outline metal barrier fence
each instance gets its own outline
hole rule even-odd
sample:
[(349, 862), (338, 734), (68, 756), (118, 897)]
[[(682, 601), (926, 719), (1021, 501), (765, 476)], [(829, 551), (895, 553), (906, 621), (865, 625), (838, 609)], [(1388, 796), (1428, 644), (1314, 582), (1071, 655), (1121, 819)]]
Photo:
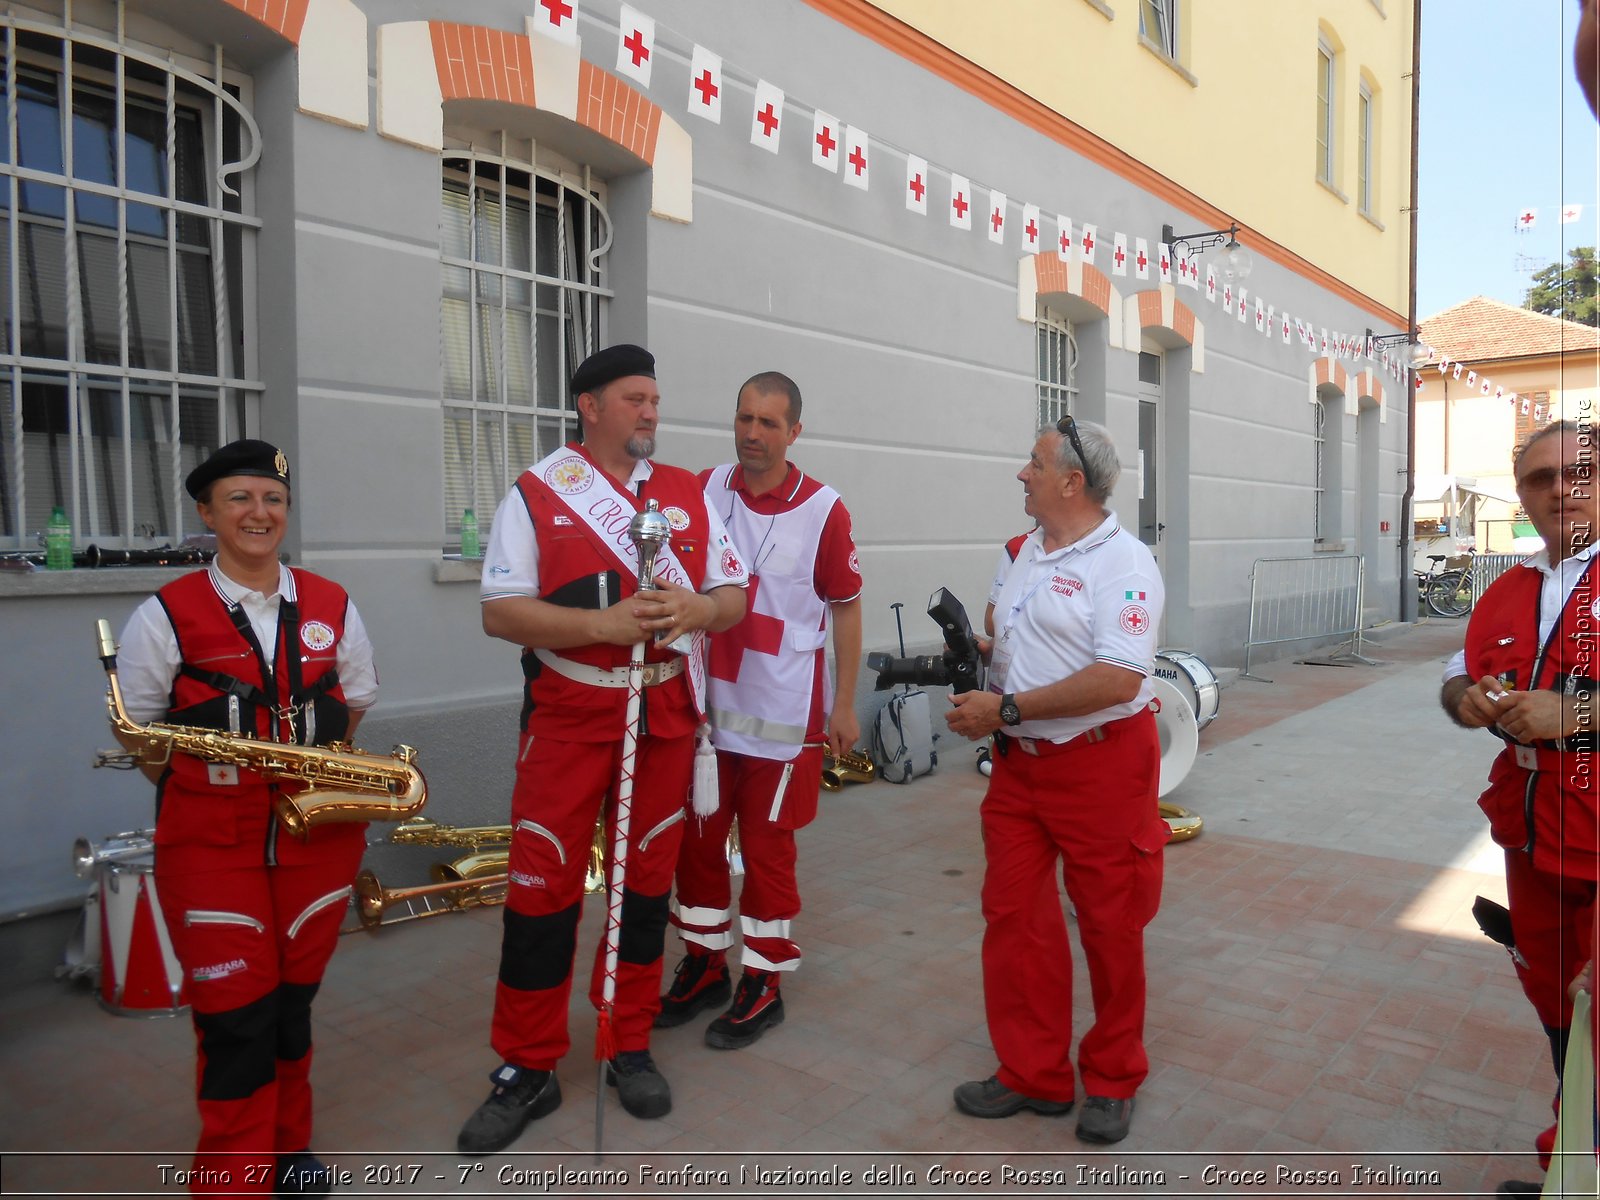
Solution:
[(1301, 558), (1265, 558), (1255, 560), (1252, 570), (1249, 620), (1243, 676), (1251, 679), (1251, 653), (1258, 647), (1340, 636), (1351, 641), (1348, 657), (1362, 662), (1361, 649), (1361, 621), (1364, 598), (1364, 559), (1358, 555), (1320, 555)]
[(1490, 585), (1506, 571), (1531, 556), (1524, 554), (1492, 553), (1474, 555), (1471, 563), (1473, 600), (1474, 606)]

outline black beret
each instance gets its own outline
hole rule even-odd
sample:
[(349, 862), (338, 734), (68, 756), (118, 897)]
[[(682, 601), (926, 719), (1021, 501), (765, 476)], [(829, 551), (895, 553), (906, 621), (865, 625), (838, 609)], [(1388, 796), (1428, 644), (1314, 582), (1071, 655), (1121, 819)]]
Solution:
[(221, 447), (187, 475), (184, 486), (191, 497), (198, 499), (207, 487), (218, 479), (233, 476), (254, 476), (276, 479), (286, 486), (290, 486), (290, 475), (287, 458), (280, 449), (264, 441), (252, 439), (242, 439)]
[(584, 393), (592, 393), (617, 379), (632, 376), (656, 377), (654, 356), (642, 347), (630, 344), (619, 344), (602, 349), (589, 357), (578, 367), (571, 380), (571, 394), (574, 399)]

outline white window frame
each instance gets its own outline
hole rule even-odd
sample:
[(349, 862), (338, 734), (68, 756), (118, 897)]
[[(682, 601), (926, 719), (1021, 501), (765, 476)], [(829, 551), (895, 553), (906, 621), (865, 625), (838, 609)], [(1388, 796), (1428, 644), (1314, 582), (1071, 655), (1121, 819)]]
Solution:
[(1074, 324), (1041, 302), (1036, 312), (1036, 363), (1038, 428), (1050, 425), (1075, 411), (1078, 392), (1076, 377), (1079, 351)]
[(1313, 477), (1313, 542), (1319, 545), (1324, 543), (1329, 489), (1327, 483), (1326, 475), (1330, 466), (1327, 451), (1329, 408), (1328, 402), (1319, 397), (1313, 403), (1313, 440), (1314, 454)]
[(1373, 215), (1374, 184), (1373, 171), (1374, 95), (1368, 84), (1363, 80), (1358, 90), (1357, 127), (1358, 150), (1357, 177), (1357, 191), (1358, 211), (1365, 215)]
[[(1179, 0), (1139, 0), (1140, 34), (1173, 61), (1177, 61), (1179, 56), (1178, 24), (1179, 20)], [(1152, 32), (1151, 24), (1157, 26)]]
[(1336, 186), (1335, 172), (1336, 158), (1335, 134), (1336, 126), (1336, 73), (1337, 53), (1326, 38), (1319, 38), (1317, 50), (1317, 105), (1316, 138), (1317, 154), (1316, 173), (1319, 180), (1331, 186)]
[[(249, 79), (223, 67), (220, 45), (207, 63), (125, 38), (122, 5), (117, 3), (112, 30), (34, 15), (0, 14), (3, 160), (0, 164), (5, 303), (0, 339), (0, 542), (31, 554), (55, 503), (67, 509), (76, 544), (135, 549), (180, 541), (200, 526), (181, 484), (188, 471), (221, 444), (255, 430), (263, 387), (256, 375), (254, 280), (256, 239), (252, 170), (261, 154), (261, 134), (251, 114)], [(78, 120), (59, 120), (60, 170), (21, 165), (18, 106), (19, 76), (51, 78), (58, 120), (65, 98), (114, 106), (112, 183), (74, 174)], [(42, 323), (24, 340), (22, 276), (53, 237), (61, 244), (60, 352), (41, 344)], [(129, 188), (126, 115), (132, 106), (165, 112), (165, 174), (160, 193)], [(178, 113), (198, 123), (204, 200), (177, 199)], [(154, 287), (153, 277), (131, 266), (130, 251), (150, 265), (150, 250), (165, 253), (165, 310), (134, 309), (130, 274)], [(188, 291), (189, 307), (180, 306), (180, 260), (208, 265), (209, 307), (202, 292)], [(24, 189), (61, 189), (61, 217), (23, 207)], [(112, 260), (112, 271), (84, 282), (83, 248)], [(129, 229), (129, 206), (139, 218), (158, 212), (163, 235)], [(79, 216), (84, 204), (115, 206), (115, 226)], [(138, 333), (152, 333), (165, 343), (164, 363), (145, 356)], [(80, 62), (75, 50), (112, 57), (109, 69)], [(47, 431), (25, 427), (28, 410), (46, 413)], [(97, 316), (116, 337), (89, 337), (87, 327)], [(211, 367), (186, 359), (185, 347), (204, 350)], [(66, 427), (57, 430), (50, 413), (59, 403)], [(202, 337), (196, 335), (199, 311), (207, 318)], [(40, 38), (59, 42), (59, 49), (45, 50)], [(198, 287), (191, 273), (182, 285)]]
[[(487, 534), (496, 505), (524, 469), (578, 434), (579, 424), (567, 383), (578, 362), (604, 344), (611, 290), (605, 282), (613, 229), (605, 204), (606, 188), (590, 171), (542, 145), (505, 134), (470, 134), (448, 137), (442, 160), (441, 205), (449, 206), (448, 195), (466, 193), (466, 253), (453, 253), (441, 224), (441, 383), (445, 553), (459, 552), (463, 510), (473, 508), (479, 530)], [(529, 212), (527, 267), (508, 261), (507, 213)], [(538, 255), (538, 211), (556, 211), (555, 274)], [(459, 335), (463, 306), (467, 323), (465, 346), (450, 345)], [(554, 337), (543, 336), (540, 325), (554, 319)], [(480, 246), (479, 239), (491, 235), (493, 244)]]

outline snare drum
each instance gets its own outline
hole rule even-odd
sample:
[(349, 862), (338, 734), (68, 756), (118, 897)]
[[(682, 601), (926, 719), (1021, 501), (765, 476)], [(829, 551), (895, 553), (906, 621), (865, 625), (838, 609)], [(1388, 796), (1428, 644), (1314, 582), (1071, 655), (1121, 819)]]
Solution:
[(1186, 696), (1195, 715), (1197, 729), (1203, 729), (1218, 715), (1220, 700), (1220, 685), (1217, 677), (1207, 664), (1194, 654), (1184, 650), (1168, 649), (1159, 651), (1155, 657), (1154, 675), (1171, 683)]
[(156, 888), (153, 863), (127, 860), (100, 863), (97, 874), (97, 896), (90, 899), (98, 904), (100, 925), (100, 1003), (109, 1011), (120, 1015), (148, 1017), (181, 1015), (188, 1008), (183, 970), (174, 952)]

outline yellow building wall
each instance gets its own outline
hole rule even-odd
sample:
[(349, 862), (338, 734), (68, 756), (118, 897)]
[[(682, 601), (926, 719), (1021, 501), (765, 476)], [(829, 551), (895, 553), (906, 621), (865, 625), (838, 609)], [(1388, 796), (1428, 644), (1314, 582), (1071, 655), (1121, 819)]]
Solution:
[[(1141, 41), (1139, 0), (992, 0), (976, 7), (970, 0), (872, 0), (878, 7), (1116, 146), (1210, 203), (1399, 314), (1407, 309), (1410, 104), (1411, 6), (1408, 0), (1179, 0), (1179, 60), (1176, 66)], [(1336, 49), (1334, 189), (1316, 179), (1317, 48), (1320, 35)], [(1357, 96), (1363, 78), (1374, 93), (1372, 217), (1357, 212)], [(1178, 234), (1197, 231), (1176, 211), (1172, 221)]]

